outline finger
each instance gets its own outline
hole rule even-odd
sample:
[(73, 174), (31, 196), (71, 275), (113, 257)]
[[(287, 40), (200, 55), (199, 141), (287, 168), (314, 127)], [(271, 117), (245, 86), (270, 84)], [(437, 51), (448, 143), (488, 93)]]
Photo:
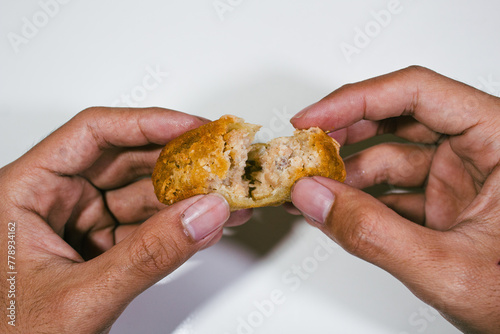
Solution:
[[(421, 67), (412, 67), (358, 83), (342, 87), (323, 99), (300, 112), (291, 121), (296, 128), (307, 128), (313, 126), (319, 126), (326, 130), (330, 130), (347, 128), (361, 120), (378, 121), (389, 118), (403, 116), (411, 116), (416, 120), (437, 133), (455, 136), (450, 139), (457, 155), (466, 160), (474, 161), (474, 165), (470, 164), (467, 168), (478, 184), (482, 184), (500, 159), (500, 152), (495, 144), (500, 136), (496, 130), (500, 125), (498, 114), (500, 110), (500, 99)], [(477, 138), (490, 138), (484, 142)]]
[(303, 110), (292, 119), (292, 124), (298, 128), (306, 128), (319, 125), (326, 130), (345, 128), (363, 119), (377, 121), (389, 118), (403, 116), (411, 116), (435, 132), (451, 135), (457, 135), (474, 126), (487, 117), (495, 114), (494, 108), (498, 108), (498, 103), (496, 99), (489, 95), (464, 84), (442, 76), (425, 68), (417, 67), (410, 67), (402, 70), (354, 84), (341, 87), (320, 101)]
[(433, 165), (427, 181), (426, 192), (426, 225), (437, 230), (447, 230), (457, 223), (457, 218), (462, 211), (469, 206), (478, 193), (479, 188), (465, 167), (469, 162), (463, 162), (456, 154), (450, 144), (450, 140), (445, 140), (437, 149), (433, 161)]
[[(159, 201), (154, 192), (154, 188), (150, 178), (144, 178), (120, 189), (109, 191), (105, 193), (106, 202), (109, 209), (120, 224), (129, 224), (143, 221), (167, 206)], [(245, 209), (232, 212), (225, 226), (237, 226), (245, 223), (251, 218), (253, 209)]]
[(225, 223), (225, 227), (230, 227), (239, 226), (247, 222), (251, 219), (253, 213), (253, 209), (242, 209), (244, 210), (240, 210), (232, 212), (227, 222)]
[(201, 248), (203, 250), (213, 246), (214, 245), (220, 241), (223, 236), (223, 230), (220, 230), (208, 243)]
[(110, 224), (100, 228), (95, 228), (91, 229), (88, 233), (86, 233), (84, 239), (83, 237), (82, 245), (79, 251), (81, 255), (85, 260), (89, 260), (94, 258), (98, 256), (111, 248), (115, 245), (115, 234), (116, 224)]
[(426, 126), (418, 122), (414, 118), (407, 116), (403, 116), (401, 117), (391, 118), (379, 121), (361, 120), (345, 128), (330, 132), (328, 135), (335, 139), (342, 145), (356, 143), (375, 136), (390, 133), (402, 138), (413, 142), (426, 143), (435, 143), (441, 138), (441, 134), (434, 132)]
[(364, 192), (327, 178), (314, 177), (299, 180), (295, 185), (292, 191), (292, 200), (294, 204), (304, 215), (309, 222), (316, 226), (350, 253), (376, 265), (386, 270), (412, 288), (426, 288), (427, 283), (425, 275), (429, 274), (429, 270), (425, 270), (422, 265), (431, 267), (436, 265), (435, 260), (442, 260), (437, 254), (442, 248), (446, 249), (446, 239), (437, 232), (410, 222), (399, 215), (382, 203)]
[[(86, 254), (86, 258), (92, 258), (111, 248), (114, 244), (119, 242), (132, 233), (139, 227), (141, 222), (147, 219), (167, 206), (159, 202), (154, 193), (152, 184), (150, 179), (148, 178), (136, 182), (126, 187), (106, 193), (106, 200), (108, 208), (112, 213), (114, 218), (119, 222), (119, 226), (106, 227), (100, 230), (96, 230), (88, 233), (88, 237), (91, 241), (92, 247), (89, 244), (86, 249), (93, 250), (91, 254)], [(252, 216), (252, 209), (233, 211), (224, 225), (228, 227), (241, 225), (247, 222)], [(216, 240), (211, 243), (203, 248), (207, 248), (216, 243)]]
[(371, 147), (345, 159), (346, 173), (347, 174), (345, 183), (351, 186), (361, 189), (375, 185), (385, 183), (398, 186), (407, 187), (415, 187), (422, 186), (427, 178), (431, 164), (433, 155), (435, 148), (431, 146), (426, 146), (409, 144), (389, 143), (385, 143)]
[(111, 150), (102, 155), (90, 168), (81, 174), (97, 187), (104, 190), (117, 188), (125, 185), (141, 177), (152, 174), (156, 161), (163, 147), (156, 145), (149, 147)]
[(118, 147), (138, 147), (153, 144), (164, 145), (169, 141), (186, 131), (204, 124), (207, 120), (172, 110), (157, 108), (114, 108), (94, 107), (80, 113), (37, 145), (27, 157), (38, 166), (60, 175), (76, 175), (91, 167), (106, 149)]
[[(224, 225), (224, 227), (230, 227), (237, 226), (241, 225), (245, 223), (251, 218), (252, 214), (252, 209), (245, 209), (232, 212), (229, 218)], [(134, 233), (141, 224), (130, 224), (120, 225), (116, 227), (115, 232), (115, 242), (118, 243), (122, 240), (126, 238), (129, 234)], [(219, 235), (214, 237), (208, 244), (203, 247), (203, 249), (210, 247), (219, 241), (222, 236), (222, 230), (220, 230)]]
[(282, 205), (285, 210), (289, 213), (293, 215), (299, 215), (301, 214), (299, 210), (290, 202), (287, 202)]
[[(491, 252), (492, 247), (497, 244), (494, 237), (488, 233), (488, 237), (480, 236), (486, 231), (481, 227), (477, 229), (477, 220), (474, 228), (469, 229), (467, 224), (457, 226), (462, 227), (460, 232), (452, 230), (444, 232), (432, 230), (410, 222), (397, 214), (379, 201), (359, 190), (336, 181), (320, 177), (300, 179), (292, 191), (292, 201), (305, 215), (310, 223), (316, 226), (350, 253), (378, 266), (392, 274), (411, 290), (419, 298), (444, 312), (457, 314), (462, 312), (469, 316), (471, 299), (463, 296), (476, 296), (477, 289), (473, 283), (482, 275), (488, 275), (498, 269), (498, 252)], [(471, 268), (486, 268), (480, 272)]]
[(402, 194), (393, 194), (383, 195), (377, 198), (379, 200), (393, 210), (403, 217), (411, 221), (424, 226), (425, 220), (425, 195), (420, 193), (404, 193)]
[[(95, 322), (99, 323), (101, 319), (114, 319), (120, 314), (130, 301), (147, 288), (174, 270), (199, 250), (220, 234), (223, 225), (229, 217), (230, 212), (228, 203), (221, 196), (213, 195), (201, 195), (184, 200), (166, 208), (144, 223), (114, 247), (100, 256), (84, 263), (75, 265), (76, 275), (80, 272), (81, 277), (93, 277), (86, 281), (82, 288), (80, 281), (78, 288), (68, 290), (67, 300), (80, 300), (83, 295), (93, 299), (85, 311), (93, 315)], [(99, 298), (95, 300), (95, 292), (97, 288), (99, 292)]]
[(167, 206), (161, 203), (160, 203), (155, 194), (152, 182), (150, 178), (145, 178), (119, 189), (105, 192), (105, 197), (106, 203), (109, 209), (118, 222), (122, 224), (137, 223), (145, 220)]
[(51, 223), (55, 230), (59, 229), (64, 231), (64, 238), (73, 248), (79, 252), (84, 259), (90, 259), (106, 251), (115, 245), (116, 241), (117, 225), (122, 224), (131, 224), (144, 221), (165, 207), (157, 199), (154, 193), (152, 184), (150, 179), (142, 179), (126, 187), (104, 193), (104, 199), (102, 193), (88, 183), (85, 183), (85, 188), (68, 221), (63, 223), (63, 227), (58, 227)]
[[(88, 259), (92, 254), (99, 253), (101, 248), (106, 249), (110, 248), (113, 244), (112, 233), (113, 229), (116, 225), (116, 221), (109, 211), (100, 191), (87, 182), (83, 182), (83, 188), (78, 190), (70, 189), (62, 193), (60, 201), (64, 202), (71, 194), (71, 190), (79, 194), (70, 216), (63, 219), (55, 220), (48, 216), (47, 222), (56, 232), (61, 231), (59, 233), (75, 250), (79, 252), (84, 259)], [(98, 242), (93, 239), (94, 233), (98, 234)], [(58, 208), (61, 206), (56, 203), (54, 207)]]
[(137, 223), (135, 224), (123, 224), (116, 226), (116, 227), (114, 231), (114, 243), (117, 244), (123, 240), (131, 234), (135, 233), (137, 229), (141, 226), (142, 223)]

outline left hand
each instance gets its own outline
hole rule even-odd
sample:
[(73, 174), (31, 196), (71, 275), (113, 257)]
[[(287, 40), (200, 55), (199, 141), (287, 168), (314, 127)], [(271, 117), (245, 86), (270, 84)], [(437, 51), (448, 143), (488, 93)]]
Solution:
[[(16, 292), (17, 320), (16, 327), (7, 326), (6, 318), (1, 320), (0, 333), (17, 329), (21, 332), (86, 333), (107, 332), (112, 324), (132, 299), (153, 284), (174, 270), (197, 251), (218, 241), (222, 234), (222, 224), (236, 225), (250, 219), (251, 211), (236, 212), (229, 218), (229, 206), (222, 197), (211, 195), (198, 196), (184, 200), (168, 207), (159, 203), (154, 193), (150, 175), (162, 146), (183, 132), (204, 124), (207, 120), (174, 111), (157, 108), (140, 109), (90, 108), (80, 113), (17, 160), (0, 170), (0, 220), (2, 253), (7, 252), (7, 231), (10, 222), (16, 225)], [(185, 227), (197, 219), (200, 224), (198, 231), (193, 235), (193, 226)], [(6, 305), (7, 294), (2, 293), (2, 305)], [(6, 291), (6, 280), (2, 279), (2, 291)]]

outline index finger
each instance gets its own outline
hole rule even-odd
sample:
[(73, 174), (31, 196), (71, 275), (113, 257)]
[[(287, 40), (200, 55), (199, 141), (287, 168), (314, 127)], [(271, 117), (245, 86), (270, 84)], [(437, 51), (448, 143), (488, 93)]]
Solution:
[(83, 111), (46, 138), (31, 150), (27, 159), (36, 162), (37, 167), (41, 167), (61, 175), (76, 175), (92, 166), (105, 150), (115, 147), (137, 147), (152, 144), (165, 145), (168, 141), (189, 130), (204, 124), (208, 120), (176, 111), (160, 108), (116, 108), (94, 107)]
[[(362, 120), (377, 121), (400, 116), (411, 116), (426, 127), (435, 132), (448, 135), (458, 135), (473, 127), (492, 114), (494, 108), (499, 108), (497, 99), (472, 87), (443, 76), (428, 69), (416, 66), (412, 66), (392, 73), (357, 83), (344, 86), (297, 114), (291, 121), (296, 128), (307, 128), (313, 126), (319, 126), (325, 130), (334, 130), (346, 128)], [(378, 130), (376, 126), (364, 124), (362, 136), (366, 138), (377, 134)]]

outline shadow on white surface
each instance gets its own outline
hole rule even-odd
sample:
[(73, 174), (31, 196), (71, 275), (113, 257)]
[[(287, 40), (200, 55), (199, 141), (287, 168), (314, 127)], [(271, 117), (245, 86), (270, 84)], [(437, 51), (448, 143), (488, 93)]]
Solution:
[(198, 253), (180, 267), (176, 271), (141, 294), (131, 303), (118, 319), (111, 329), (111, 334), (144, 333), (170, 333), (186, 318), (192, 313), (195, 308), (208, 300), (221, 290), (230, 285), (244, 274), (257, 259), (251, 253), (234, 243), (224, 239), (216, 245)]
[(432, 309), (420, 301), (393, 277), (382, 270), (347, 253), (317, 230), (302, 222), (297, 224), (290, 235), (270, 256), (256, 265), (249, 273), (201, 306), (173, 333), (178, 334), (196, 334), (209, 333), (232, 334), (264, 334), (285, 333), (289, 334), (318, 333), (376, 333), (384, 334), (391, 333), (400, 334), (429, 333), (454, 334), (459, 332)]

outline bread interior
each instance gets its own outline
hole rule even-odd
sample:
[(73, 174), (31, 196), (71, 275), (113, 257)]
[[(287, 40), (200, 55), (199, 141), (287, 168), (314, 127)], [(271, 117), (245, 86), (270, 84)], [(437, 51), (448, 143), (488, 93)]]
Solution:
[(289, 191), (287, 186), (293, 176), (303, 169), (316, 166), (319, 162), (319, 154), (309, 142), (311, 132), (323, 131), (317, 128), (305, 130), (296, 130), (293, 137), (282, 137), (276, 138), (267, 143), (252, 143), (260, 126), (246, 123), (233, 123), (228, 126), (228, 130), (224, 137), (225, 144), (224, 153), (230, 164), (230, 168), (223, 180), (214, 180), (211, 188), (232, 197), (239, 201), (260, 202), (273, 197), (280, 193)]

